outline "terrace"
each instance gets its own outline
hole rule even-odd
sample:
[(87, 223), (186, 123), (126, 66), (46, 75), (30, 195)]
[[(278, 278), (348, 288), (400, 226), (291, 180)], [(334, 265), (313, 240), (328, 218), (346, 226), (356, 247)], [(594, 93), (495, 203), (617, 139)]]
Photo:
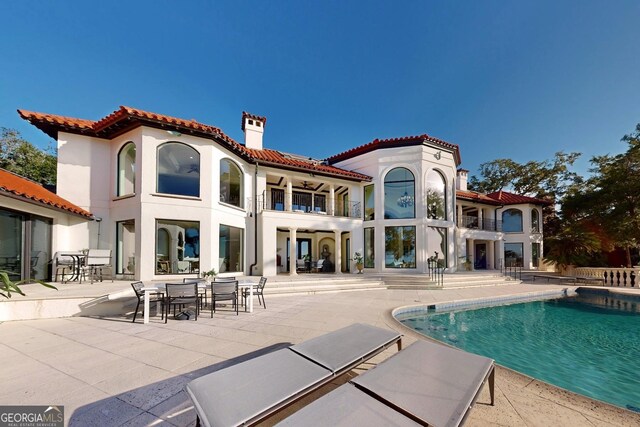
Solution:
[[(166, 325), (155, 317), (150, 324), (132, 323), (130, 315), (109, 315), (3, 322), (0, 326), (0, 337), (4, 354), (12, 363), (2, 365), (0, 372), (5, 386), (0, 394), (0, 404), (45, 404), (54, 402), (65, 406), (67, 425), (148, 425), (158, 423), (180, 426), (193, 425), (195, 416), (191, 403), (183, 391), (184, 385), (192, 379), (248, 358), (358, 322), (399, 330), (405, 334), (405, 345), (422, 338), (404, 329), (390, 317), (391, 310), (400, 306), (532, 293), (555, 290), (562, 287), (547, 283), (492, 286), (481, 285), (463, 288), (453, 286), (437, 291), (422, 289), (377, 289), (335, 293), (267, 295), (268, 309), (256, 308), (254, 313), (220, 313), (211, 318), (203, 316), (196, 321), (170, 321)], [(496, 381), (496, 407), (489, 406), (488, 390), (484, 390), (470, 416), (467, 425), (582, 425), (589, 424), (632, 425), (640, 423), (640, 415), (561, 390), (498, 366)], [(98, 284), (121, 291), (128, 282)], [(376, 364), (392, 354), (395, 350), (378, 355), (371, 363)], [(318, 392), (315, 398), (333, 388), (333, 384)], [(98, 295), (108, 290), (95, 288)], [(72, 290), (62, 289), (72, 297)], [(296, 410), (303, 402), (287, 412)]]

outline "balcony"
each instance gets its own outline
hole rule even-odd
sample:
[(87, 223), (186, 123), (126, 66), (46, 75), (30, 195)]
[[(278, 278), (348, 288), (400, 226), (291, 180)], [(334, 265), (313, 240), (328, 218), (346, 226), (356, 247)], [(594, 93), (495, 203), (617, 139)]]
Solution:
[(483, 230), (490, 231), (502, 231), (502, 221), (498, 220), (483, 218), (481, 222), (478, 217), (472, 216), (459, 216), (457, 222), (458, 227), (463, 228)]
[[(326, 215), (338, 217), (357, 218), (362, 218), (361, 207), (361, 203), (346, 201), (342, 198), (332, 199), (323, 194), (300, 192), (293, 192), (291, 196), (291, 209), (287, 210), (286, 196), (284, 192), (277, 192), (273, 191), (264, 193), (257, 197), (257, 212), (268, 211), (284, 211), (316, 215)], [(250, 206), (251, 200), (248, 201)]]

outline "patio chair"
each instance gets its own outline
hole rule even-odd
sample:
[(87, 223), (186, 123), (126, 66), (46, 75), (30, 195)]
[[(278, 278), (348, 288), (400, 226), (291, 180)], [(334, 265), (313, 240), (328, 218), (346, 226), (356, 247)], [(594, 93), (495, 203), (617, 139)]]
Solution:
[(371, 426), (386, 425), (403, 425), (458, 426), (464, 423), (484, 384), (488, 378), (492, 407), (494, 403), (494, 393), (495, 373), (493, 360), (488, 358), (427, 341), (419, 341), (341, 386), (282, 421), (279, 425), (304, 426), (330, 425), (335, 426), (367, 425)]
[(172, 305), (174, 308), (174, 316), (176, 306), (182, 309), (188, 305), (194, 304), (195, 308), (195, 320), (197, 321), (199, 310), (199, 297), (197, 283), (166, 283), (166, 294), (164, 303), (166, 311), (164, 319), (166, 323)]
[(186, 391), (193, 402), (198, 417), (197, 425), (209, 426), (231, 426), (255, 424), (270, 415), (300, 399), (373, 357), (394, 344), (401, 348), (401, 335), (396, 332), (364, 324), (355, 324), (345, 328), (320, 336), (303, 343), (269, 353), (219, 370), (194, 380), (187, 384)]
[[(84, 265), (80, 268), (80, 283), (82, 282), (82, 278), (88, 275), (90, 279), (90, 283), (92, 283), (97, 276), (102, 283), (103, 279), (103, 274), (105, 269), (111, 269), (111, 250), (107, 249), (90, 249), (87, 254)], [(113, 273), (110, 277), (113, 283)]]
[[(142, 304), (144, 309), (144, 297), (145, 293), (142, 289), (144, 286), (143, 282), (139, 281), (131, 283), (131, 285), (137, 298), (137, 304), (132, 322), (135, 323), (136, 318), (141, 304)], [(150, 299), (148, 300), (152, 303), (161, 304), (161, 319), (164, 318), (164, 293), (160, 292), (155, 292), (150, 294)]]
[(238, 283), (235, 279), (231, 281), (216, 281), (211, 283), (211, 317), (213, 318), (216, 309), (215, 307), (217, 302), (222, 301), (232, 301), (234, 307), (237, 315), (238, 315)]
[[(198, 288), (200, 300), (200, 305), (201, 309), (205, 306), (207, 305), (207, 296), (206, 287), (204, 288)], [(183, 283), (194, 283), (198, 284), (202, 283), (206, 283), (206, 280), (203, 278), (183, 278)]]
[[(263, 276), (260, 279), (253, 292), (253, 295), (258, 297), (259, 303), (261, 306), (262, 304), (266, 310), (266, 303), (264, 300), (264, 288), (267, 281), (267, 278)], [(247, 300), (251, 294), (250, 290), (246, 288), (242, 290), (242, 295), (244, 302), (244, 306), (247, 307)]]

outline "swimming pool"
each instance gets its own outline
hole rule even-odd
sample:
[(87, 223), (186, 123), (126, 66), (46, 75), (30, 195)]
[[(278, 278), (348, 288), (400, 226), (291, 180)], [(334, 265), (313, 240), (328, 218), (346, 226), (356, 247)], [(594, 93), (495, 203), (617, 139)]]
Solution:
[(420, 312), (413, 311), (397, 314), (396, 318), (407, 326), (423, 334), (470, 352), (490, 357), (500, 364), (533, 377), (581, 394), (640, 412), (640, 299), (632, 296), (620, 296), (602, 291), (592, 291), (581, 288), (575, 296), (468, 310), (438, 312), (424, 309)]

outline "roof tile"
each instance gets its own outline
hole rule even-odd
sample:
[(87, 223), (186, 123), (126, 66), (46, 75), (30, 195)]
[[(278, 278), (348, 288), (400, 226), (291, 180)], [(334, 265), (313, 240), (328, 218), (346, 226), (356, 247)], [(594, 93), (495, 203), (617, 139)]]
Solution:
[[(18, 110), (19, 115), (55, 139), (59, 130), (104, 138), (110, 138), (117, 134), (129, 120), (138, 120), (140, 124), (166, 128), (173, 127), (180, 131), (190, 130), (204, 137), (213, 138), (222, 143), (222, 145), (250, 161), (262, 161), (274, 165), (297, 169), (311, 170), (321, 174), (356, 180), (371, 181), (370, 176), (328, 165), (312, 160), (306, 161), (299, 159), (288, 158), (278, 151), (265, 149), (261, 150), (249, 149), (226, 135), (220, 128), (200, 123), (194, 120), (187, 120), (150, 112), (126, 106), (121, 106), (118, 110), (97, 121), (93, 121), (22, 110)], [(266, 121), (264, 117), (251, 115), (245, 112), (249, 116)]]
[(0, 194), (7, 193), (45, 205), (48, 207), (52, 207), (85, 217), (89, 218), (93, 217), (91, 213), (73, 204), (59, 196), (51, 192), (40, 185), (32, 181), (8, 171), (4, 169), (0, 169)]

